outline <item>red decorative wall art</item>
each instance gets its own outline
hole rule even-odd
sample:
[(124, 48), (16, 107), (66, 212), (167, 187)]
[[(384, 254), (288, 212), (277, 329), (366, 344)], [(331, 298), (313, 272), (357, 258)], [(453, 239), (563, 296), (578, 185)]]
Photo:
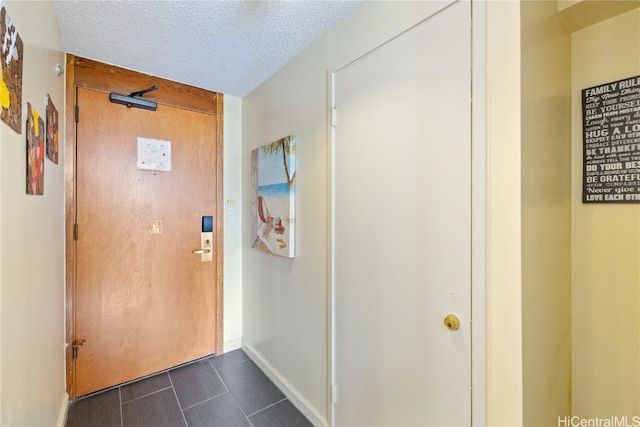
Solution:
[(42, 195), (44, 191), (44, 179), (45, 135), (46, 131), (44, 121), (39, 115), (37, 111), (33, 109), (30, 103), (27, 103), (27, 135), (26, 142), (27, 154), (27, 173), (26, 182), (27, 186), (26, 190), (27, 194)]

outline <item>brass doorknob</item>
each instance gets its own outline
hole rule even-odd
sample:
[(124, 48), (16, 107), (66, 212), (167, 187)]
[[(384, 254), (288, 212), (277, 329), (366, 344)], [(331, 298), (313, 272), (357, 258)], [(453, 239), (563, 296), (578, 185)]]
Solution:
[(193, 250), (192, 253), (195, 254), (204, 254), (212, 252), (210, 248), (203, 248), (201, 249)]
[(448, 329), (452, 331), (458, 330), (460, 326), (460, 321), (458, 317), (456, 315), (452, 314), (448, 314), (444, 319), (444, 324), (447, 328)]

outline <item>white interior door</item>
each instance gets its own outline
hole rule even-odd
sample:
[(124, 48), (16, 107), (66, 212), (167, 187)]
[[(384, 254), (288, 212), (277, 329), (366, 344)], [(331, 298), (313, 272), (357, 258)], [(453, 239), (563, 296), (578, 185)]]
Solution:
[[(382, 426), (471, 425), (471, 59), (471, 29), (470, 2), (462, 1), (449, 5), (423, 22), (334, 73), (334, 103), (336, 115), (332, 153), (333, 168), (332, 205), (333, 378), (336, 394), (332, 415), (335, 426)], [(450, 312), (460, 318), (459, 330), (448, 330), (442, 321)]]

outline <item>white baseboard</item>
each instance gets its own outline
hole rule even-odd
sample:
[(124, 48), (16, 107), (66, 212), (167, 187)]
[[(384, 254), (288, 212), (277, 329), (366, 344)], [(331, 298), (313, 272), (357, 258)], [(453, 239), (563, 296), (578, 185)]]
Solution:
[(65, 392), (63, 395), (62, 400), (61, 406), (59, 412), (58, 419), (56, 425), (56, 426), (60, 427), (64, 427), (65, 425), (67, 413), (69, 402), (69, 398), (68, 393)]
[(280, 372), (262, 358), (256, 350), (249, 345), (243, 342), (241, 347), (249, 357), (284, 394), (299, 411), (303, 413), (312, 424), (317, 427), (321, 426), (325, 427), (328, 425), (325, 416), (319, 414), (307, 400), (303, 398), (297, 390), (287, 381), (283, 377)]
[(226, 342), (223, 343), (223, 352), (226, 353), (231, 351), (236, 350), (241, 348), (242, 342), (241, 338), (238, 339)]

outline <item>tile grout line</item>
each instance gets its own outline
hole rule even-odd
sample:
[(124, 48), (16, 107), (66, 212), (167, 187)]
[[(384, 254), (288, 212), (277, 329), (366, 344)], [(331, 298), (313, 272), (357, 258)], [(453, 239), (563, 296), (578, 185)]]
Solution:
[(167, 374), (169, 378), (170, 384), (171, 382), (171, 387), (179, 407), (184, 423), (185, 427), (189, 427), (183, 410), (179, 399), (176, 392), (173, 381), (169, 372)]
[(170, 388), (172, 388), (172, 386), (168, 386), (154, 391), (146, 394), (127, 401), (123, 403), (121, 398), (121, 405), (128, 404), (136, 401), (153, 395), (166, 390)]
[(253, 416), (268, 409), (285, 401), (289, 399), (285, 397), (284, 398), (263, 408), (256, 411), (249, 416)]
[(216, 371), (221, 370), (223, 370), (240, 364), (251, 360), (251, 359), (247, 357), (246, 359), (240, 360), (236, 362), (230, 364), (230, 365), (219, 368), (219, 369), (215, 367), (211, 361), (210, 359), (210, 362)]
[(123, 405), (121, 391), (121, 387), (118, 387), (119, 400), (120, 406), (119, 404), (120, 414), (120, 423), (121, 427), (124, 427)]
[[(249, 424), (250, 427), (254, 427), (253, 424), (243, 409), (240, 405), (233, 393), (231, 392), (226, 383), (219, 373), (219, 370), (216, 368), (211, 360), (209, 360), (210, 363), (219, 379), (220, 379), (225, 388), (237, 406), (245, 417), (245, 418)], [(229, 366), (233, 366), (240, 363), (240, 362), (233, 364)], [(249, 359), (246, 359), (241, 362), (243, 362)], [(220, 368), (223, 369), (225, 368)]]
[(205, 403), (213, 400), (223, 395), (228, 392), (224, 392), (208, 398), (200, 402), (196, 403), (184, 408), (183, 411), (184, 411), (188, 410)]

